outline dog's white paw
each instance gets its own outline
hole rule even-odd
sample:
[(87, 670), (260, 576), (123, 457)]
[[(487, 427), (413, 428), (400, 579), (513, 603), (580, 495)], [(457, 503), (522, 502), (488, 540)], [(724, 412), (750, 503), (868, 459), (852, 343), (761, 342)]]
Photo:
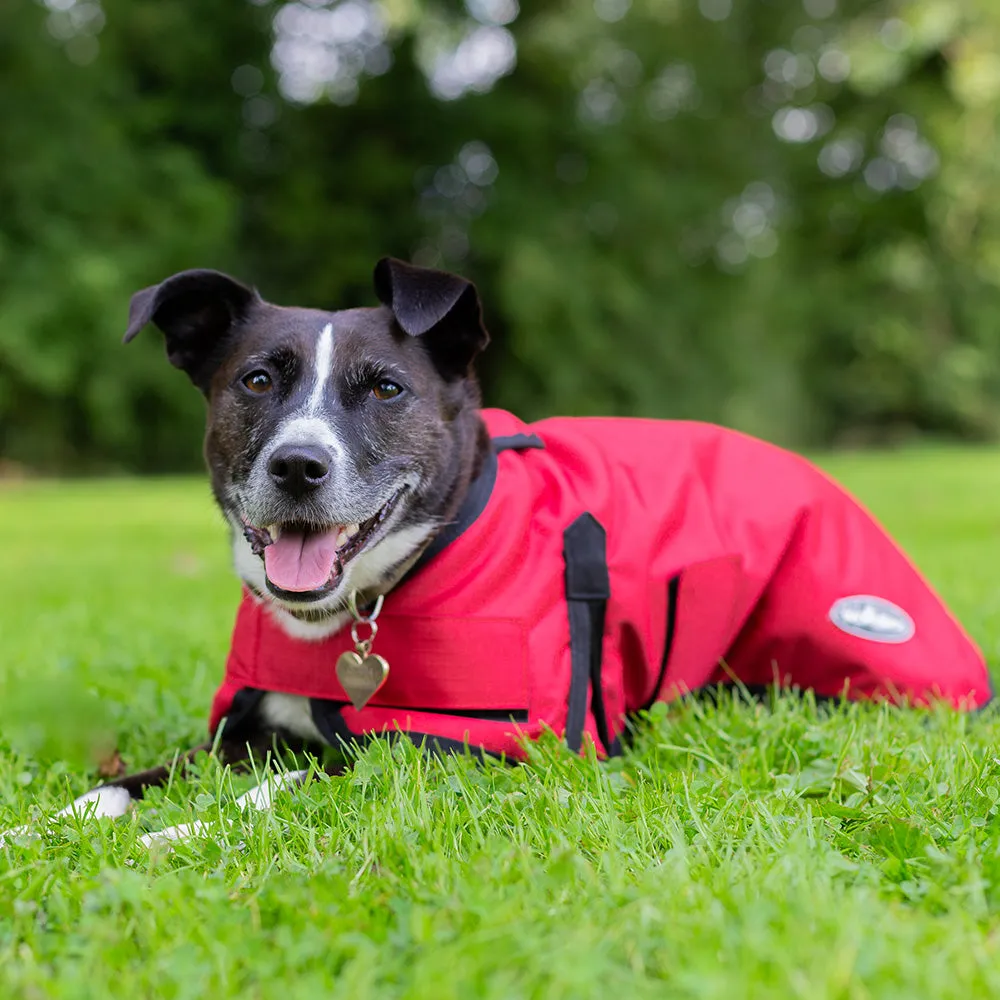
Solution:
[[(275, 794), (283, 789), (301, 785), (309, 774), (308, 770), (300, 770), (269, 776), (262, 782), (236, 799), (235, 803), (241, 810), (252, 809), (263, 811), (271, 808)], [(141, 845), (148, 848), (155, 845), (163, 845), (205, 836), (212, 836), (216, 828), (199, 820), (191, 823), (181, 824), (145, 834), (138, 839)]]
[(270, 777), (236, 799), (236, 805), (242, 809), (251, 808), (258, 810), (266, 810), (271, 807), (275, 793), (289, 786), (296, 787), (303, 784), (309, 773), (308, 770), (288, 771)]
[(23, 825), (18, 827), (8, 829), (0, 832), (0, 847), (4, 846), (8, 841), (27, 835), (37, 836), (38, 835), (34, 828), (28, 825)]
[(99, 786), (77, 798), (68, 806), (51, 816), (40, 818), (37, 824), (20, 826), (0, 832), (0, 846), (13, 839), (25, 836), (34, 837), (39, 836), (42, 828), (54, 819), (72, 816), (85, 819), (96, 818), (118, 818), (127, 812), (132, 802), (131, 796), (126, 790), (118, 787)]
[(132, 802), (131, 796), (125, 789), (117, 787), (99, 786), (74, 800), (69, 806), (55, 814), (58, 817), (75, 815), (87, 818), (96, 818), (105, 817), (118, 818), (127, 812)]
[(190, 839), (201, 836), (209, 835), (212, 831), (212, 827), (208, 824), (198, 821), (186, 824), (180, 824), (145, 834), (139, 838), (139, 843), (146, 848), (159, 844), (165, 844)]

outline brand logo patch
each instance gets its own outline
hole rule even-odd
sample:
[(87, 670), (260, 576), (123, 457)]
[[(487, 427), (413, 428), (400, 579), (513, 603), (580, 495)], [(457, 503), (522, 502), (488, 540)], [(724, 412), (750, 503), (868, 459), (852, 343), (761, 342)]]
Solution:
[(883, 643), (903, 643), (912, 638), (915, 633), (914, 621), (903, 609), (885, 599), (869, 595), (854, 595), (837, 600), (830, 609), (829, 617), (833, 624), (843, 631), (857, 637)]

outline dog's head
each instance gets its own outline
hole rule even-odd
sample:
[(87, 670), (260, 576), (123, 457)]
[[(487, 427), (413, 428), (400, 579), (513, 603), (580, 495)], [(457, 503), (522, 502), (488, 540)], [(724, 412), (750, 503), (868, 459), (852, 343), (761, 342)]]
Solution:
[(386, 258), (374, 268), (375, 291), (382, 306), (329, 312), (269, 304), (254, 290), (222, 273), (204, 270), (184, 271), (132, 296), (126, 343), (151, 321), (164, 333), (169, 361), (187, 373), (209, 402), (205, 451), (215, 497), (233, 528), (237, 569), (249, 586), (298, 618), (321, 619), (341, 608), (352, 591), (370, 592), (390, 585), (455, 511), (482, 455), (486, 437), (477, 413), (479, 398), (471, 363), (488, 342), (475, 287), (463, 278)]

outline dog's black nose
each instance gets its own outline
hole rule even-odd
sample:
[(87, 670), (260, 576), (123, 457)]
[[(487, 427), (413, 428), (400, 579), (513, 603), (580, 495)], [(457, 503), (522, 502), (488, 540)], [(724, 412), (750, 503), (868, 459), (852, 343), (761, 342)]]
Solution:
[(329, 456), (323, 449), (314, 446), (289, 444), (279, 447), (272, 455), (268, 464), (268, 471), (274, 483), (282, 490), (296, 499), (300, 499), (309, 492), (323, 484), (329, 476)]

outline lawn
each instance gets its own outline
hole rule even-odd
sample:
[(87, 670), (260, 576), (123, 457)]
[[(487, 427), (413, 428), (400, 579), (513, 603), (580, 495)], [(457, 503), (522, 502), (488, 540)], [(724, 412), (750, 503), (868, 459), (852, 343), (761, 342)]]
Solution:
[[(1000, 996), (1000, 718), (989, 711), (976, 718), (862, 706), (820, 711), (806, 699), (782, 698), (769, 705), (697, 703), (657, 713), (628, 757), (605, 765), (543, 745), (530, 765), (515, 768), (422, 758), (413, 748), (372, 746), (344, 778), (320, 777), (267, 814), (243, 815), (230, 802), (251, 780), (229, 775), (211, 761), (118, 821), (70, 819), (0, 849), (0, 998), (374, 997), (495, 998), (657, 997), (960, 998)], [(221, 669), (238, 588), (229, 573), (224, 535), (202, 482), (126, 482), (0, 485), (4, 571), (0, 582), (0, 829), (55, 810), (95, 783), (93, 748), (117, 746), (132, 770), (148, 766), (203, 738), (208, 701)], [(1000, 453), (983, 450), (922, 450), (891, 455), (837, 456), (823, 461), (892, 529), (984, 647), (995, 671), (1000, 664)], [(142, 832), (197, 817), (218, 827), (215, 837), (150, 852), (137, 843)]]

